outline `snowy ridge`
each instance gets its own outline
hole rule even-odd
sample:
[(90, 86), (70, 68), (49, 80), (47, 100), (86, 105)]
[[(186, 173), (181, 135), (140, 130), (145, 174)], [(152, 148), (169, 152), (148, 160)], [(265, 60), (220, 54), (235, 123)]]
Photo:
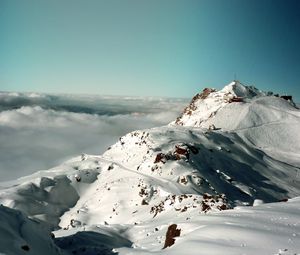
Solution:
[(258, 89), (253, 86), (247, 86), (238, 81), (233, 81), (222, 89), (220, 92), (220, 93), (224, 93), (228, 95), (226, 96), (230, 98), (237, 97), (241, 97), (249, 99), (260, 96), (265, 96), (268, 94)]
[(261, 149), (267, 154), (284, 162), (288, 162), (299, 167), (300, 167), (300, 137), (298, 134), (300, 123), (300, 111), (291, 99), (285, 100), (286, 96), (281, 97), (270, 92), (266, 93), (259, 90), (252, 86), (250, 87), (242, 85), (239, 81), (234, 81), (219, 91), (212, 89), (206, 89), (200, 94), (196, 95), (190, 104), (176, 121), (169, 125), (177, 125), (189, 127), (195, 127), (219, 129), (223, 131), (235, 132), (245, 141), (247, 141)]
[[(234, 81), (219, 92), (212, 89), (206, 89), (194, 98), (181, 117), (168, 126), (132, 132), (122, 137), (102, 155), (82, 155), (52, 169), (39, 172), (12, 182), (0, 184), (0, 203), (13, 209), (2, 210), (20, 210), (44, 228), (52, 230), (55, 236), (54, 243), (46, 242), (43, 247), (53, 246), (57, 249), (49, 250), (49, 254), (130, 254), (200, 254), (250, 254), (298, 254), (300, 250), (299, 199), (294, 197), (300, 196), (299, 155), (299, 135), (297, 131), (300, 123), (300, 112), (289, 102), (279, 97), (271, 96), (252, 87), (246, 87)], [(173, 246), (163, 249), (168, 228), (172, 223), (177, 225), (179, 233)], [(1, 246), (0, 252), (7, 254), (19, 254), (8, 249)], [(27, 245), (31, 248), (26, 254), (36, 254), (31, 252), (35, 242), (29, 240)], [(5, 226), (0, 234), (10, 229)]]
[[(252, 86), (246, 86), (242, 84), (238, 81), (233, 81), (222, 89), (223, 90), (217, 91), (214, 89), (206, 88), (200, 93), (195, 96), (190, 103), (185, 109), (180, 117), (178, 117), (176, 121), (170, 124), (174, 124), (184, 126), (201, 127), (208, 128), (210, 124), (213, 124), (213, 120), (219, 115), (219, 113), (228, 108), (238, 108), (244, 104), (250, 104), (254, 101), (256, 101), (252, 99), (265, 98), (275, 98), (272, 92), (263, 92)], [(240, 119), (233, 121), (227, 121), (224, 117), (222, 124), (226, 125), (234, 125), (235, 123), (240, 121)], [(280, 95), (276, 95), (278, 100), (282, 102), (287, 100), (278, 97)], [(288, 104), (291, 105), (295, 108), (295, 105), (291, 99)], [(236, 113), (232, 113), (231, 116), (236, 117)], [(224, 126), (220, 125), (220, 129)]]
[(259, 97), (267, 94), (253, 87), (244, 86), (239, 81), (233, 81), (218, 92), (214, 89), (206, 88), (202, 91), (203, 92), (198, 94), (192, 99), (191, 103), (187, 106), (182, 114), (173, 124), (185, 126), (204, 127), (209, 127), (206, 125), (206, 121), (214, 117), (218, 111), (233, 102), (240, 102), (244, 100), (252, 99), (254, 97)]

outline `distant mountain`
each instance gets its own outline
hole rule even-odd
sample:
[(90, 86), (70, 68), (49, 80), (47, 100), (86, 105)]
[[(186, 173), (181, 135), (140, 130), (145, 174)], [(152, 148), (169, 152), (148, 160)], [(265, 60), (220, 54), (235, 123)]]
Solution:
[[(204, 89), (202, 93), (196, 95), (179, 118), (167, 126), (132, 132), (122, 137), (102, 155), (81, 155), (53, 169), (39, 172), (12, 182), (1, 184), (0, 201), (3, 205), (21, 211), (36, 222), (54, 232), (57, 254), (158, 254), (297, 254), (300, 249), (300, 198), (300, 180), (299, 170), (300, 154), (300, 111), (296, 108), (291, 99), (263, 92), (253, 87), (248, 87), (234, 81), (219, 91), (212, 89)], [(39, 239), (24, 239), (21, 232), (14, 235), (25, 240), (28, 247), (34, 247)], [(0, 233), (2, 239), (7, 240), (5, 233), (16, 227), (18, 223), (12, 223)], [(14, 254), (5, 245), (0, 247), (0, 252), (7, 254)], [(19, 241), (20, 254), (26, 254), (23, 250)], [(44, 249), (52, 252), (45, 242)]]

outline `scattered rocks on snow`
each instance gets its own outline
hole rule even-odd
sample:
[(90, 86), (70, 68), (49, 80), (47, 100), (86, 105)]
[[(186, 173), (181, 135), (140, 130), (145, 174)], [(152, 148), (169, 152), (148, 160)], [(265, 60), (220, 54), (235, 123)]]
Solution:
[(192, 154), (197, 154), (199, 153), (199, 149), (195, 146), (190, 144), (176, 144), (173, 150), (170, 151), (166, 153), (163, 153), (161, 152), (157, 154), (155, 159), (154, 162), (155, 164), (160, 163), (160, 162), (164, 164), (169, 160), (182, 160), (180, 159), (188, 160), (190, 157), (190, 152), (194, 153)]
[(207, 193), (204, 193), (203, 196), (199, 195), (192, 194), (174, 195), (169, 195), (163, 200), (158, 204), (152, 206), (150, 210), (150, 214), (154, 214), (153, 218), (167, 209), (173, 208), (176, 211), (185, 212), (189, 210), (198, 208), (202, 212), (206, 213), (210, 211), (218, 211), (230, 209), (228, 202), (224, 194), (216, 195), (211, 195)]

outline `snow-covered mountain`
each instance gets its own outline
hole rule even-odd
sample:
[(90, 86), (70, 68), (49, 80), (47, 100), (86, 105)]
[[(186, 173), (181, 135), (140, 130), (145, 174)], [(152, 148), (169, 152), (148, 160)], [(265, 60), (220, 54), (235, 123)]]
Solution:
[[(32, 175), (11, 182), (1, 183), (0, 198), (0, 213), (7, 223), (0, 227), (1, 242), (0, 251), (5, 254), (38, 254), (40, 248), (45, 254), (192, 254), (300, 254), (300, 199), (295, 197), (300, 196), (300, 136), (298, 132), (300, 125), (300, 112), (289, 97), (283, 98), (234, 81), (219, 91), (207, 88), (200, 94), (196, 95), (181, 116), (167, 126), (135, 131), (122, 137), (102, 155), (88, 155), (84, 154), (50, 170), (38, 172)], [(27, 238), (19, 227), (25, 221), (29, 224), (34, 237), (42, 227), (45, 235), (42, 242), (37, 238)], [(55, 238), (49, 239), (51, 230)], [(11, 238), (22, 241), (12, 243)]]
[(300, 161), (299, 154), (297, 154), (300, 150), (299, 122), (300, 112), (290, 97), (275, 95), (271, 92), (263, 92), (253, 87), (244, 86), (239, 81), (234, 81), (221, 90), (217, 91), (213, 89), (204, 89), (202, 93), (196, 95), (191, 102), (185, 109), (181, 116), (176, 119), (172, 124), (190, 127), (196, 127), (207, 128), (211, 127), (238, 134), (242, 139), (249, 142), (273, 157), (289, 161), (300, 167)]

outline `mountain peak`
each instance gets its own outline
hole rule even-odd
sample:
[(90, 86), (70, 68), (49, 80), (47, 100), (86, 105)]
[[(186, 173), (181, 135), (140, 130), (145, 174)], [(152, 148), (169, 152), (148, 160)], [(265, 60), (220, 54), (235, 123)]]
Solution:
[(200, 93), (194, 96), (190, 103), (184, 110), (181, 116), (177, 118), (175, 122), (171, 123), (172, 124), (186, 126), (203, 127), (203, 123), (214, 116), (220, 109), (224, 107), (228, 104), (234, 102), (241, 102), (248, 98), (250, 99), (258, 95), (262, 95), (262, 93), (257, 89), (253, 87), (243, 85), (243, 84), (236, 80), (234, 80), (223, 88), (222, 90), (218, 91), (215, 89), (210, 88), (206, 88)]
[[(273, 94), (273, 92), (264, 92), (253, 86), (247, 86), (235, 79), (222, 89), (218, 91), (214, 89), (206, 88), (200, 93), (194, 96), (189, 105), (184, 110), (182, 114), (173, 122), (169, 125), (175, 125), (207, 128), (211, 125), (218, 125), (219, 128), (224, 128), (228, 130), (233, 130), (240, 127), (240, 123), (249, 123), (253, 126), (259, 123), (277, 121), (278, 112), (282, 112), (284, 116), (284, 112), (297, 108), (293, 102), (291, 96), (281, 96)], [(266, 115), (267, 117), (260, 121), (253, 117), (254, 113), (258, 116)], [(277, 109), (275, 114), (274, 109)]]
[(237, 97), (250, 98), (252, 98), (258, 96), (265, 96), (266, 94), (266, 93), (261, 91), (255, 87), (253, 86), (247, 86), (243, 84), (239, 81), (238, 80), (234, 80), (223, 88), (220, 92), (229, 93), (230, 93)]

